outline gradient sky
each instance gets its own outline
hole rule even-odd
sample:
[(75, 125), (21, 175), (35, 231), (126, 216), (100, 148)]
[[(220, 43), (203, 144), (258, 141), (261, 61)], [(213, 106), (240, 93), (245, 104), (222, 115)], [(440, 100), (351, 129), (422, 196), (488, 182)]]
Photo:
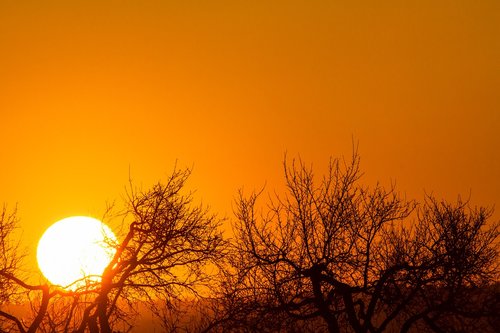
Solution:
[(425, 191), (449, 199), (472, 194), (472, 204), (490, 205), (500, 202), (500, 1), (485, 1), (290, 1), (43, 1), (1, 0), (0, 5), (0, 201), (12, 206), (18, 203), (24, 245), (28, 246), (29, 258), (33, 258), (37, 240), (50, 224), (69, 215), (102, 215), (106, 202), (122, 198), (130, 171), (135, 183), (147, 186), (169, 174), (177, 159), (179, 166), (195, 166), (189, 187), (197, 189), (196, 196), (222, 216), (231, 216), (231, 203), (238, 188), (259, 188), (267, 182), (268, 190), (282, 182), (282, 161), (285, 151), (312, 163), (320, 174), (331, 156), (350, 155), (352, 138), (358, 142), (366, 183), (396, 181), (399, 189), (412, 198), (422, 199)]

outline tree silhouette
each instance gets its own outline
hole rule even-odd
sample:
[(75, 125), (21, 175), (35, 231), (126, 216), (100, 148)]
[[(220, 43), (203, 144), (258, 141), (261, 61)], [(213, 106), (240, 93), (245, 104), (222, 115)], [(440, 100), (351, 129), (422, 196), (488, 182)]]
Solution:
[[(175, 169), (166, 183), (158, 183), (148, 190), (142, 191), (131, 185), (127, 194), (126, 209), (118, 215), (123, 219), (124, 234), (119, 244), (108, 244), (116, 248), (116, 254), (104, 272), (100, 281), (92, 281), (72, 291), (46, 285), (30, 286), (15, 276), (17, 260), (12, 250), (5, 252), (0, 272), (2, 289), (9, 290), (5, 297), (12, 296), (16, 287), (24, 290), (24, 300), (31, 304), (34, 317), (29, 324), (10, 313), (0, 311), (0, 329), (6, 331), (33, 332), (37, 330), (44, 332), (105, 332), (110, 333), (120, 328), (127, 330), (132, 326), (131, 320), (136, 313), (138, 304), (146, 305), (154, 313), (160, 315), (163, 308), (174, 308), (178, 300), (189, 295), (198, 296), (210, 282), (211, 276), (208, 266), (218, 262), (223, 253), (224, 241), (219, 230), (220, 222), (217, 218), (202, 207), (193, 205), (191, 195), (180, 193), (191, 171)], [(4, 215), (2, 229), (2, 245), (7, 246), (3, 236), (9, 234), (14, 226), (14, 215)], [(43, 295), (34, 298), (29, 295), (39, 290)]]
[(404, 229), (392, 238), (394, 244), (392, 261), (397, 265), (405, 265), (422, 268), (406, 278), (413, 287), (414, 295), (410, 297), (409, 290), (403, 290), (397, 282), (391, 288), (406, 298), (411, 304), (406, 311), (401, 331), (406, 332), (414, 325), (418, 325), (422, 331), (425, 326), (434, 332), (463, 331), (481, 331), (486, 332), (496, 326), (491, 320), (498, 320), (500, 302), (498, 286), (499, 271), (498, 260), (498, 245), (499, 227), (498, 223), (491, 223), (488, 227), (487, 222), (493, 211), (483, 207), (471, 208), (459, 199), (455, 205), (437, 200), (429, 196), (419, 211), (418, 222), (414, 229)]
[[(21, 265), (24, 254), (19, 248), (19, 242), (13, 240), (13, 234), (17, 226), (17, 209), (10, 211), (4, 205), (0, 214), (0, 249), (1, 253), (0, 262), (0, 330), (3, 332), (27, 332), (32, 333), (36, 332), (46, 313), (49, 300), (51, 296), (48, 285), (31, 285), (23, 281), (19, 275), (21, 271)], [(32, 296), (32, 294), (36, 294), (40, 300), (38, 306), (33, 306), (33, 316), (28, 325), (14, 314), (3, 310), (4, 308), (11, 303), (21, 302)]]
[(10, 301), (11, 298), (15, 292), (15, 284), (5, 276), (11, 275), (17, 271), (20, 260), (17, 244), (12, 241), (11, 236), (15, 229), (17, 221), (16, 218), (16, 211), (10, 212), (4, 204), (0, 213), (0, 305)]
[(128, 305), (132, 299), (139, 301), (146, 300), (152, 310), (156, 310), (156, 300), (167, 302), (166, 306), (171, 306), (173, 301), (186, 292), (194, 294), (199, 292), (199, 287), (210, 282), (206, 269), (209, 262), (215, 263), (220, 259), (223, 242), (222, 237), (218, 229), (220, 222), (201, 207), (192, 207), (190, 196), (179, 195), (189, 175), (189, 170), (180, 171), (176, 170), (166, 184), (157, 184), (150, 190), (143, 192), (131, 189), (128, 195), (128, 207), (125, 213), (125, 218), (130, 220), (127, 234), (118, 247), (116, 254), (108, 267), (104, 272), (98, 294), (94, 302), (88, 306), (79, 331), (83, 332), (86, 325), (93, 331), (93, 326), (99, 327), (99, 332), (111, 332), (110, 319), (113, 314), (119, 316), (119, 302), (122, 298)]
[[(134, 320), (148, 308), (168, 332), (415, 332), (496, 332), (500, 324), (499, 251), (499, 224), (491, 222), (492, 210), (482, 207), (471, 207), (460, 199), (453, 204), (429, 196), (419, 204), (400, 195), (393, 186), (386, 189), (378, 184), (371, 188), (361, 185), (360, 159), (355, 149), (351, 159), (331, 159), (326, 175), (318, 181), (312, 170), (300, 160), (284, 161), (286, 194), (270, 196), (268, 202), (261, 204), (262, 192), (246, 196), (240, 191), (235, 204), (234, 237), (230, 242), (222, 238), (220, 220), (203, 207), (194, 205), (191, 194), (182, 193), (191, 171), (175, 169), (166, 182), (157, 184), (146, 190), (130, 185), (125, 200), (125, 208), (117, 213), (111, 208), (108, 215), (121, 222), (119, 241), (109, 240), (109, 245), (117, 250), (101, 279), (82, 279), (73, 290), (47, 284), (31, 285), (21, 271), (23, 255), (14, 236), (17, 221), (15, 209), (10, 211), (4, 206), (0, 217), (0, 332), (110, 332), (129, 331), (134, 325)], [(22, 311), (16, 310), (11, 304), (29, 305)]]
[(0, 213), (0, 317), (6, 319), (0, 321), (0, 330), (5, 331), (12, 331), (15, 327), (22, 326), (21, 322), (14, 316), (7, 312), (3, 311), (4, 306), (14, 301), (18, 291), (18, 285), (9, 277), (14, 275), (17, 272), (22, 258), (19, 254), (18, 244), (12, 240), (12, 234), (17, 226), (16, 210), (10, 212), (4, 204)]
[(421, 331), (450, 332), (458, 329), (488, 331), (493, 329), (490, 322), (483, 318), (498, 319), (499, 293), (492, 289), (498, 278), (498, 223), (486, 225), (492, 211), (484, 208), (470, 208), (460, 200), (454, 205), (438, 201), (430, 196), (421, 207), (401, 197), (392, 186), (388, 191), (378, 184), (372, 189), (360, 185), (359, 155), (355, 151), (350, 161), (335, 159), (331, 161), (327, 174), (317, 186), (312, 170), (301, 161), (284, 162), (284, 167), (287, 195), (270, 197), (267, 206), (258, 206), (259, 192), (246, 197), (241, 192), (236, 202), (234, 230), (235, 237), (226, 278), (221, 282), (219, 299), (212, 304), (213, 319), (206, 327), (206, 331), (298, 331), (359, 332), (408, 331), (415, 328)]

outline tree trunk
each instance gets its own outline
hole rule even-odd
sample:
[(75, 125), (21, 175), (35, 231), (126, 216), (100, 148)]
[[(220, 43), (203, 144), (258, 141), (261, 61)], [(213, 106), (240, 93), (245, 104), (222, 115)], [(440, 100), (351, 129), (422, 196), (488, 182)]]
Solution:
[(327, 303), (325, 302), (323, 292), (322, 294), (320, 279), (320, 271), (313, 269), (310, 275), (310, 277), (313, 289), (315, 301), (316, 306), (317, 306), (321, 316), (326, 322), (328, 326), (329, 333), (340, 333), (340, 329), (338, 323), (337, 318), (331, 313)]
[(47, 285), (43, 285), (42, 292), (42, 300), (40, 308), (37, 315), (35, 319), (27, 331), (27, 333), (35, 333), (38, 329), (38, 328), (42, 321), (47, 311), (49, 300), (50, 299), (49, 288)]

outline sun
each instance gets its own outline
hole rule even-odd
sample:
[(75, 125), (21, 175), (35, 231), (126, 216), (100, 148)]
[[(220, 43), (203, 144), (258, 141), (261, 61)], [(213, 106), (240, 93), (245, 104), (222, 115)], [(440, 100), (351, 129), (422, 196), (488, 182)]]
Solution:
[(100, 280), (102, 274), (114, 255), (115, 249), (108, 244), (116, 242), (116, 237), (109, 227), (97, 219), (83, 216), (73, 216), (61, 220), (55, 223), (47, 229), (39, 241), (37, 251), (37, 259), (39, 267), (44, 276), (54, 285), (58, 285), (66, 289), (74, 290)]

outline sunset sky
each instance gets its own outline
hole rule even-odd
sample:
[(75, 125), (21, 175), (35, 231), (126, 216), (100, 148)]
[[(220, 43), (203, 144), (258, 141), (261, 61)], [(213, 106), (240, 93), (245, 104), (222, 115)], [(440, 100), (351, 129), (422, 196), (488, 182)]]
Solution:
[(500, 205), (500, 4), (499, 0), (469, 1), (233, 1), (48, 1), (0, 0), (0, 201), (12, 207), (17, 203), (23, 243), (33, 261), (37, 242), (46, 228), (59, 219), (73, 215), (101, 216), (107, 202), (122, 198), (130, 173), (134, 183), (147, 186), (169, 174), (177, 160), (179, 166), (195, 167), (188, 186), (196, 191), (196, 198), (211, 206), (214, 213), (231, 218), (231, 204), (238, 188), (253, 189), (265, 185), (271, 190), (282, 182), (282, 161), (284, 154), (301, 157), (321, 172), (331, 156), (350, 155), (353, 138), (358, 143), (366, 184), (396, 182), (399, 189), (411, 198), (422, 199), (426, 192), (449, 199), (471, 194), (473, 204)]

